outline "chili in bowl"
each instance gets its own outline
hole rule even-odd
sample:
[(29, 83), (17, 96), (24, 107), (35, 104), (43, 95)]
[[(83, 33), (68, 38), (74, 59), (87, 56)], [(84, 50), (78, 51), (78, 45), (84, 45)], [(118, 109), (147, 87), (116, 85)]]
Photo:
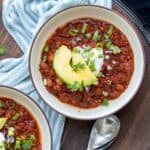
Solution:
[(51, 150), (51, 143), (52, 145), (51, 137), (51, 133), (49, 124), (44, 114), (35, 102), (25, 95), (19, 91), (15, 89), (9, 88), (4, 86), (0, 86), (0, 146), (1, 150), (10, 150), (14, 149), (19, 150), (46, 150), (44, 149)]
[(135, 94), (141, 82), (144, 71), (144, 58), (141, 44), (137, 34), (133, 27), (125, 18), (114, 11), (96, 6), (89, 6), (77, 6), (60, 12), (51, 18), (42, 26), (34, 40), (31, 50), (30, 59), (30, 69), (33, 82), (36, 89), (46, 103), (59, 112), (70, 117), (81, 119), (94, 119), (108, 115), (109, 115), (117, 111), (128, 103)]

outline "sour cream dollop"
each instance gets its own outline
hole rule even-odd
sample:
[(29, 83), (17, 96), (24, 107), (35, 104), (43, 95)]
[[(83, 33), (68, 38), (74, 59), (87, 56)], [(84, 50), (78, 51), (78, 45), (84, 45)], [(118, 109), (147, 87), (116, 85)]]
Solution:
[(89, 67), (90, 65), (91, 64), (89, 63), (94, 62), (95, 71), (91, 71), (93, 72), (95, 76), (98, 76), (99, 73), (102, 68), (102, 66), (104, 62), (104, 56), (103, 49), (101, 49), (91, 48), (91, 49), (88, 47), (84, 48), (78, 47), (77, 48), (79, 52), (86, 61), (87, 61)]

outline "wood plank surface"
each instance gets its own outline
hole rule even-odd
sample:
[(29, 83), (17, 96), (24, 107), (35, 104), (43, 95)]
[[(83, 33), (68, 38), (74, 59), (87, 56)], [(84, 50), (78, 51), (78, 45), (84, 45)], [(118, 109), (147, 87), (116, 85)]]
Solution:
[[(117, 113), (117, 115), (119, 118), (121, 122), (121, 130), (118, 137), (116, 141), (109, 149), (110, 150), (150, 150), (150, 49), (148, 45), (145, 41), (140, 32), (139, 32), (144, 48), (144, 50), (146, 58), (146, 68), (145, 72), (144, 79), (140, 88), (136, 95), (131, 102), (127, 106)], [(61, 149), (64, 150), (86, 150), (87, 145), (90, 131), (93, 123), (93, 121), (81, 121), (69, 119), (67, 119), (65, 126), (64, 133), (63, 135)], [(4, 56), (0, 57), (0, 59), (2, 59), (10, 57), (18, 57), (22, 55), (21, 51), (15, 42), (11, 37), (7, 31), (5, 29), (2, 22), (2, 17), (0, 17), (0, 44), (6, 45), (5, 46), (7, 50), (7, 54)], [(0, 0), (0, 16), (2, 16), (2, 0)], [(125, 14), (114, 4), (114, 9), (121, 12), (121, 14)]]

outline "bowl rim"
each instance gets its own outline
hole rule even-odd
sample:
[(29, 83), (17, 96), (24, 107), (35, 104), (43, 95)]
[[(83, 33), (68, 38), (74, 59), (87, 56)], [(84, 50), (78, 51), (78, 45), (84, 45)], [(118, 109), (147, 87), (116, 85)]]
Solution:
[[(52, 132), (50, 124), (46, 115), (39, 105), (38, 105), (36, 101), (32, 100), (34, 99), (32, 98), (23, 92), (15, 88), (8, 86), (4, 85), (0, 85), (0, 88), (5, 88), (7, 90), (8, 89), (13, 91), (17, 93), (19, 93), (24, 96), (30, 101), (34, 103), (42, 114), (48, 126), (50, 137), (51, 144), (50, 145), (50, 150), (54, 149), (53, 148), (53, 141)], [(33, 115), (35, 114), (32, 112), (31, 113), (35, 118), (35, 119), (37, 118)], [(19, 104), (24, 106), (23, 107), (27, 108), (22, 104), (21, 103)], [(40, 123), (38, 122), (37, 122), (38, 124)], [(13, 100), (15, 101), (14, 98)]]
[[(79, 120), (95, 120), (99, 118), (103, 118), (111, 115), (114, 114), (119, 111), (123, 108), (128, 104), (130, 103), (133, 98), (134, 98), (140, 87), (144, 78), (145, 70), (146, 67), (144, 66), (146, 65), (145, 60), (146, 60), (145, 57), (144, 47), (139, 36), (137, 29), (135, 29), (134, 24), (128, 19), (124, 16), (120, 14), (120, 13), (113, 9), (108, 8), (101, 6), (96, 5), (82, 4), (83, 5), (78, 5), (69, 7), (59, 11), (46, 20), (40, 27), (37, 31), (37, 32), (34, 37), (30, 48), (29, 59), (29, 64), (28, 62), (29, 67), (29, 71), (32, 83), (36, 90), (39, 95), (44, 102), (51, 108), (60, 114), (61, 114), (69, 118)], [(41, 31), (48, 22), (53, 18), (59, 14), (64, 12), (64, 11), (72, 9), (78, 8), (80, 7), (94, 7), (106, 10), (119, 16), (123, 18), (129, 25), (135, 33), (136, 35), (142, 50), (143, 64), (143, 68), (142, 72), (141, 79), (138, 86), (136, 90), (130, 99), (121, 107), (106, 115), (100, 117), (84, 118), (75, 117), (71, 115), (60, 112), (59, 110), (52, 107), (45, 99), (40, 93), (37, 89), (36, 84), (33, 79), (34, 78), (32, 73), (31, 64), (32, 55), (33, 47), (35, 43), (36, 39), (40, 33)]]

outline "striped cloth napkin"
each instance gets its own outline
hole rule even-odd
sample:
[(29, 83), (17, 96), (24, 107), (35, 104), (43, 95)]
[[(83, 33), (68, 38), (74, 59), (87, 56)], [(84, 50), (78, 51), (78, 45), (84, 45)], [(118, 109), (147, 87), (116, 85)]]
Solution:
[(40, 98), (37, 94), (32, 84), (29, 74), (28, 64), (29, 56), (29, 52), (32, 41), (37, 31), (44, 22), (53, 15), (57, 12), (68, 7), (76, 5), (85, 4), (101, 5), (106, 7), (111, 8), (111, 0), (3, 0), (3, 8), (2, 17), (4, 25), (7, 30), (12, 36), (20, 47), (24, 54), (19, 58), (11, 58), (0, 61), (0, 85), (5, 85), (17, 88), (30, 96), (39, 104), (46, 114), (50, 123), (52, 131), (53, 143), (53, 150), (59, 150), (60, 148), (61, 137), (62, 135), (65, 121), (65, 117), (50, 109)]

